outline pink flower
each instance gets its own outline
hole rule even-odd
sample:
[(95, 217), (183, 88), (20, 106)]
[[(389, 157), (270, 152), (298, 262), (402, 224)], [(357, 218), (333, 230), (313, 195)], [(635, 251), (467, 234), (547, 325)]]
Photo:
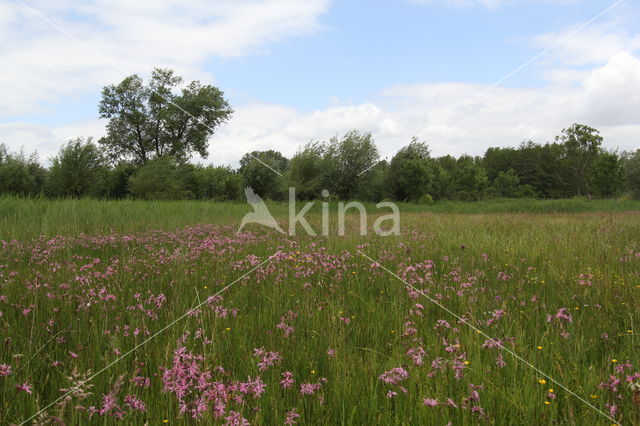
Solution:
[(293, 385), (295, 381), (293, 378), (293, 373), (289, 372), (283, 372), (282, 375), (283, 379), (280, 382), (282, 388), (285, 389), (290, 389)]
[(425, 398), (424, 400), (423, 398), (423, 404), (428, 407), (435, 407), (439, 405), (439, 401), (436, 399)]
[(292, 425), (297, 424), (296, 419), (298, 419), (301, 415), (296, 412), (296, 408), (292, 408), (289, 412), (286, 413), (284, 424), (287, 425)]
[(27, 382), (22, 383), (24, 384), (19, 385), (15, 385), (17, 390), (19, 391), (23, 391), (30, 395), (32, 394), (32, 390), (33, 386), (28, 384)]
[(303, 395), (312, 395), (321, 388), (321, 384), (303, 383), (300, 388), (300, 394)]
[(146, 407), (144, 403), (139, 399), (138, 399), (136, 395), (130, 394), (126, 396), (125, 395), (124, 403), (125, 401), (125, 405), (129, 406), (131, 409), (139, 411), (146, 411)]
[(409, 375), (407, 371), (401, 367), (398, 367), (383, 373), (378, 378), (385, 383), (394, 385), (408, 378)]
[(10, 375), (12, 371), (11, 370), (11, 366), (7, 364), (0, 364), (0, 377), (4, 377)]

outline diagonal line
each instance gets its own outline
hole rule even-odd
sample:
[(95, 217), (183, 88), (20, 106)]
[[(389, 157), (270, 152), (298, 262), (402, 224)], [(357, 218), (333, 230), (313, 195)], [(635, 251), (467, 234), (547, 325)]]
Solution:
[[(490, 86), (477, 93), (471, 98), (458, 104), (449, 111), (443, 118), (435, 120), (435, 124), (440, 124), (445, 122), (462, 108), (474, 102), (503, 83), (503, 82), (519, 72), (554, 49), (560, 44), (571, 38), (586, 27), (607, 13), (616, 8), (627, 0), (619, 0), (611, 5), (592, 18), (582, 24), (564, 36), (555, 41), (555, 42), (519, 66), (509, 73), (495, 82)], [(378, 161), (360, 173), (358, 176), (365, 173), (381, 160)]]
[(270, 166), (266, 163), (261, 160), (257, 157), (252, 154), (253, 153), (248, 153), (248, 155), (272, 171), (278, 175), (282, 177), (283, 176), (282, 173), (281, 173)]
[(454, 317), (460, 322), (468, 326), (479, 334), (495, 342), (500, 349), (507, 352), (527, 366), (548, 379), (567, 392), (578, 399), (597, 412), (608, 419), (619, 425), (621, 424), (613, 418), (590, 403), (582, 397), (569, 389), (546, 373), (542, 371), (516, 353), (505, 347), (494, 338), (490, 336), (480, 329), (467, 321), (448, 308), (419, 289), (415, 287), (393, 272), (385, 267), (379, 262), (369, 256), (360, 250), (356, 250), (359, 254), (378, 265), (384, 270), (402, 282), (406, 285), (426, 298), (432, 303), (439, 307)]
[(611, 5), (599, 13), (595, 16), (565, 35), (524, 63), (519, 66), (491, 85), (478, 93), (468, 100), (457, 105), (443, 118), (438, 121), (442, 123), (446, 121), (454, 114), (463, 107), (472, 103), (500, 85), (505, 81), (531, 64), (557, 47), (557, 46), (571, 38), (586, 27), (607, 13), (616, 8), (627, 0), (618, 0), (617, 2)]
[[(90, 45), (80, 39), (67, 30), (51, 20), (44, 15), (21, 0), (13, 0), (17, 3), (29, 11), (84, 48), (90, 51), (120, 71), (126, 74), (130, 74), (132, 73), (119, 64)], [(209, 126), (200, 119), (171, 100), (160, 94), (156, 94), (166, 102), (175, 107), (195, 120), (201, 125), (213, 132), (214, 128)], [(250, 153), (248, 155), (278, 175), (283, 176), (282, 174), (267, 164)]]
[(227, 290), (239, 281), (267, 263), (271, 261), (278, 252), (276, 252), (258, 265), (251, 269), (241, 276), (214, 294), (210, 296), (204, 301), (192, 307), (179, 317), (125, 353), (82, 382), (78, 385), (71, 388), (65, 393), (21, 423), (20, 426), (25, 424), (34, 418), (39, 414), (48, 409), (74, 391), (78, 389), (86, 383), (92, 380), (97, 376), (135, 351), (186, 317), (193, 311), (207, 303), (210, 297), (214, 297)]

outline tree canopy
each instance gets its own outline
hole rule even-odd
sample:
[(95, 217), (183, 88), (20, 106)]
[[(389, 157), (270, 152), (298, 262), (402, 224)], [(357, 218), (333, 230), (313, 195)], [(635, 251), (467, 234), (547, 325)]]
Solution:
[(152, 71), (150, 81), (145, 85), (143, 79), (137, 75), (131, 75), (118, 84), (104, 87), (99, 107), (100, 117), (110, 120), (106, 127), (107, 135), (99, 141), (113, 159), (133, 161), (136, 165), (143, 165), (154, 158), (170, 156), (179, 161), (186, 161), (194, 152), (206, 159), (208, 152), (208, 140), (218, 126), (229, 119), (233, 111), (222, 93), (218, 88), (195, 81), (181, 87), (183, 80), (171, 70), (157, 68)]

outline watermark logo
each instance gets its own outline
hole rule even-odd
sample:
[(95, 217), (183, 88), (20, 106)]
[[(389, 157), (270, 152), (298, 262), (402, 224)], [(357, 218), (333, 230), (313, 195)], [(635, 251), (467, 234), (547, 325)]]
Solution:
[[(289, 187), (288, 220), (288, 233), (283, 230), (269, 210), (267, 206), (260, 196), (254, 192), (252, 188), (246, 187), (245, 194), (247, 201), (252, 207), (254, 211), (245, 215), (237, 232), (241, 232), (247, 224), (259, 224), (273, 229), (283, 234), (295, 236), (299, 225), (309, 236), (315, 236), (319, 234), (308, 222), (306, 216), (317, 202), (308, 202), (298, 211), (296, 205), (295, 187)], [(400, 212), (396, 204), (391, 202), (382, 202), (375, 205), (376, 209), (380, 210), (389, 209), (391, 213), (378, 216), (374, 222), (372, 227), (374, 234), (382, 237), (394, 235), (400, 235)], [(337, 233), (334, 235), (344, 236), (346, 232), (346, 217), (348, 211), (355, 210), (359, 215), (359, 232), (360, 236), (367, 236), (369, 229), (368, 213), (364, 204), (355, 201), (346, 203), (338, 202)], [(321, 206), (321, 234), (328, 237), (331, 233), (330, 218), (330, 203), (322, 201)], [(321, 192), (323, 198), (327, 199), (330, 194), (326, 189)]]
[(254, 192), (252, 188), (248, 187), (245, 190), (245, 194), (247, 201), (252, 207), (255, 210), (246, 214), (243, 218), (237, 233), (240, 233), (247, 224), (254, 223), (269, 227), (281, 233), (285, 233), (270, 212), (267, 206), (260, 196)]

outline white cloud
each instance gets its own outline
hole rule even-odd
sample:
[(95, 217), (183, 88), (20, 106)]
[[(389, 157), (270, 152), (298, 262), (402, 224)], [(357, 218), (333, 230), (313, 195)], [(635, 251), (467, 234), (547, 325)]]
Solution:
[(133, 72), (144, 74), (159, 64), (175, 69), (187, 79), (204, 78), (211, 80), (212, 76), (202, 71), (202, 64), (211, 56), (234, 57), (267, 49), (270, 44), (292, 36), (309, 34), (320, 28), (319, 18), (327, 9), (329, 0), (217, 0), (213, 2), (202, 0), (131, 1), (127, 0), (66, 0), (54, 2), (47, 0), (34, 0), (27, 3), (34, 10), (77, 38), (81, 43), (76, 42), (26, 8), (15, 2), (0, 2), (0, 56), (4, 59), (0, 71), (0, 115), (19, 114), (41, 109), (46, 104), (58, 101), (65, 97), (97, 92), (103, 86)]
[[(276, 149), (291, 157), (299, 147), (310, 140), (324, 140), (352, 129), (372, 132), (383, 156), (392, 155), (414, 135), (427, 141), (435, 155), (481, 154), (490, 146), (516, 145), (527, 138), (542, 143), (550, 140), (563, 128), (577, 121), (600, 128), (609, 148), (640, 149), (640, 58), (640, 36), (623, 29), (630, 26), (606, 22), (584, 29), (556, 47), (537, 63), (549, 84), (539, 88), (494, 88), (468, 104), (469, 100), (488, 89), (486, 85), (462, 83), (440, 83), (401, 85), (385, 89), (378, 100), (355, 104), (343, 104), (336, 97), (328, 107), (307, 114), (286, 106), (257, 102), (234, 106), (236, 112), (231, 120), (219, 128), (211, 141), (209, 162), (236, 165), (243, 154), (251, 150)], [(258, 2), (222, 0), (211, 7), (204, 0), (168, 1), (161, 3), (95, 0), (88, 3), (72, 0), (49, 3), (39, 0), (33, 4), (98, 50), (129, 69), (147, 71), (159, 62), (173, 67), (188, 79), (207, 77), (202, 66), (207, 57), (241, 55), (267, 48), (273, 41), (313, 31), (319, 27), (318, 18), (325, 10), (328, 0), (267, 0), (264, 8), (252, 9)], [(34, 110), (46, 103), (97, 92), (102, 86), (122, 78), (122, 73), (22, 9), (3, 3), (0, 7), (0, 53), (5, 60), (0, 70), (0, 115)], [(105, 120), (90, 120), (51, 127), (22, 122), (0, 124), (0, 140), (17, 149), (23, 146), (27, 152), (37, 149), (43, 160), (56, 153), (61, 143), (76, 136), (102, 136)], [(542, 50), (562, 37), (566, 32), (537, 36), (532, 43)], [(69, 16), (66, 10), (76, 10), (79, 16)]]
[(288, 156), (294, 155), (298, 147), (311, 140), (318, 139), (324, 140), (352, 129), (372, 132), (383, 157), (392, 155), (415, 136), (427, 141), (435, 155), (482, 154), (490, 146), (515, 146), (528, 138), (540, 143), (551, 142), (562, 129), (576, 122), (592, 125), (602, 131), (607, 148), (634, 149), (640, 148), (640, 82), (640, 60), (627, 52), (615, 55), (604, 65), (570, 80), (581, 84), (528, 89), (497, 87), (487, 92), (470, 105), (466, 105), (467, 101), (488, 87), (483, 85), (457, 83), (404, 85), (391, 88), (383, 92), (383, 99), (378, 102), (347, 106), (334, 106), (307, 114), (276, 105), (256, 104), (237, 108), (236, 115), (212, 140), (210, 162), (235, 165), (243, 153), (255, 149), (276, 149)]
[[(581, 84), (564, 86), (557, 85), (540, 88), (495, 88), (467, 106), (467, 101), (487, 88), (483, 85), (458, 83), (404, 85), (386, 89), (379, 101), (353, 105), (336, 105), (309, 113), (280, 105), (257, 103), (238, 106), (232, 119), (221, 127), (210, 141), (210, 157), (202, 162), (236, 166), (244, 153), (254, 150), (275, 149), (290, 157), (303, 145), (312, 140), (325, 140), (353, 129), (372, 132), (383, 157), (390, 156), (416, 136), (428, 142), (434, 155), (465, 154), (481, 155), (489, 146), (514, 146), (527, 139), (542, 143), (550, 141), (565, 127), (577, 121), (601, 129), (607, 148), (635, 149), (640, 147), (640, 59), (628, 53), (618, 53), (602, 66), (594, 69), (578, 80)], [(105, 120), (92, 120), (50, 128), (26, 123), (0, 124), (0, 142), (7, 142), (16, 149), (23, 145), (27, 152), (37, 149), (45, 160), (55, 153), (62, 142), (77, 136), (102, 136)]]
[(412, 3), (425, 4), (442, 4), (455, 7), (468, 7), (479, 6), (491, 9), (495, 9), (502, 6), (512, 6), (524, 4), (539, 3), (544, 3), (556, 5), (569, 5), (579, 3), (584, 0), (408, 0)]

